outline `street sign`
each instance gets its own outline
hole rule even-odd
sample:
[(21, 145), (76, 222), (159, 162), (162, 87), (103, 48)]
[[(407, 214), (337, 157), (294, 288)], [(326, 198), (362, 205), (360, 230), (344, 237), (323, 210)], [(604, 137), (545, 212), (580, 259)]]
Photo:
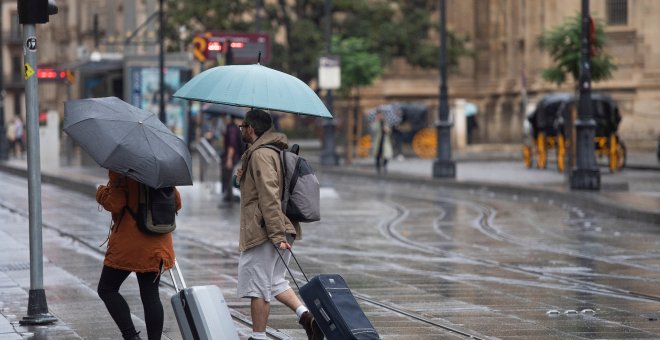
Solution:
[(323, 90), (335, 90), (341, 88), (341, 75), (340, 60), (339, 56), (333, 55), (327, 55), (320, 58), (319, 63), (319, 69), (318, 73), (319, 81), (319, 88)]
[(229, 41), (231, 41), (231, 47), (233, 54), (233, 64), (252, 64), (258, 62), (259, 53), (261, 52), (261, 64), (269, 63), (271, 56), (270, 36), (265, 33), (240, 33), (218, 32), (207, 32), (199, 34), (193, 38), (193, 54), (196, 59), (202, 62), (210, 59), (215, 60), (222, 59), (228, 48)]
[(71, 70), (62, 69), (58, 69), (53, 67), (43, 67), (39, 66), (36, 72), (37, 78), (41, 81), (65, 82), (71, 84), (75, 81), (75, 76)]

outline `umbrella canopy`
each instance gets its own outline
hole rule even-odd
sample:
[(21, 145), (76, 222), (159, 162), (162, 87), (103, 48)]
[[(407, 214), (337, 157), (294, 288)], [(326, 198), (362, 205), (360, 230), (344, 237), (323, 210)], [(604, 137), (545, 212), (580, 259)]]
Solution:
[(67, 101), (65, 105), (64, 130), (101, 166), (128, 176), (153, 188), (181, 185), (192, 185), (192, 159), (185, 142), (172, 133), (153, 113), (137, 108), (115, 97), (107, 97)]
[(400, 105), (396, 104), (385, 104), (377, 107), (369, 111), (367, 117), (369, 122), (373, 122), (375, 119), (378, 112), (383, 112), (385, 122), (390, 126), (394, 126), (402, 122), (402, 111)]
[(469, 102), (466, 101), (464, 105), (464, 111), (465, 117), (469, 117), (474, 116), (478, 114), (478, 110), (477, 106), (473, 103)]
[(214, 67), (203, 72), (194, 77), (175, 93), (174, 97), (205, 102), (286, 112), (328, 118), (332, 118), (332, 116), (318, 96), (309, 86), (297, 78), (285, 73), (257, 64), (252, 65), (230, 65)]
[(202, 112), (207, 114), (214, 115), (229, 115), (233, 117), (238, 118), (245, 119), (246, 109), (244, 108), (223, 104), (207, 103), (202, 106)]

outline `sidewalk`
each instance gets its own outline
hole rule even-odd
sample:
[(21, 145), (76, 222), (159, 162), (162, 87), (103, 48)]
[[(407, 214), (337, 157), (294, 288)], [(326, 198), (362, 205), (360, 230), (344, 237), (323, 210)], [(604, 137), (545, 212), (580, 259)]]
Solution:
[[(601, 190), (595, 192), (570, 190), (568, 174), (558, 172), (551, 158), (547, 169), (525, 168), (520, 155), (515, 153), (520, 149), (514, 145), (496, 146), (481, 146), (477, 145), (461, 152), (455, 152), (453, 158), (456, 163), (456, 179), (434, 179), (432, 175), (433, 159), (407, 158), (391, 160), (388, 165), (388, 174), (382, 177), (392, 180), (414, 181), (426, 186), (430, 180), (439, 185), (464, 189), (501, 191), (514, 194), (532, 194), (549, 196), (554, 199), (561, 200), (576, 204), (581, 204), (594, 209), (605, 209), (619, 216), (626, 216), (652, 222), (660, 221), (660, 164), (656, 157), (655, 151), (630, 151), (626, 167), (621, 171), (611, 174), (604, 161), (600, 159)], [(376, 176), (373, 158), (356, 159), (349, 168), (322, 170), (345, 173), (351, 171), (355, 174), (370, 176)]]
[[(432, 174), (433, 160), (410, 158), (391, 161), (388, 167), (389, 173), (379, 177), (387, 180), (404, 181), (426, 185), (431, 184), (464, 190), (476, 190), (499, 191), (507, 193), (546, 196), (571, 203), (582, 204), (594, 209), (606, 209), (614, 214), (656, 222), (660, 221), (660, 165), (652, 152), (630, 152), (627, 167), (624, 171), (612, 174), (605, 167), (601, 167), (601, 192), (575, 192), (568, 188), (566, 175), (553, 169), (526, 169), (515, 153), (515, 147), (488, 147), (482, 146), (455, 153), (457, 179), (433, 179)], [(30, 337), (38, 338), (39, 327), (25, 327), (18, 325), (18, 321), (27, 313), (27, 292), (24, 287), (29, 286), (29, 261), (25, 240), (17, 240), (11, 237), (12, 222), (8, 220), (8, 230), (0, 231), (0, 311), (0, 339), (22, 339)], [(106, 181), (106, 170), (99, 167), (83, 167), (75, 166), (52, 169), (42, 169), (42, 182), (59, 185), (82, 193), (93, 194), (96, 186)], [(332, 173), (354, 176), (378, 177), (374, 169), (372, 158), (355, 160), (351, 166), (319, 168), (320, 173)], [(26, 176), (26, 160), (13, 159), (7, 162), (0, 162), (0, 171)], [(49, 330), (48, 339), (68, 339), (80, 337), (59, 320), (55, 325), (57, 332)], [(318, 155), (312, 150), (306, 157), (313, 162), (318, 161)], [(53, 270), (47, 263), (43, 265), (45, 271)], [(193, 175), (199, 174), (196, 168)]]

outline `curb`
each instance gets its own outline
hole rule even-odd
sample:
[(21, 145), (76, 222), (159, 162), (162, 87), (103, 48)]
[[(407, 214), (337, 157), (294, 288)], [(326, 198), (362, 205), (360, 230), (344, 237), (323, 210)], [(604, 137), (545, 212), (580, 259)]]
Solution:
[(658, 223), (660, 219), (660, 211), (656, 212), (643, 210), (617, 204), (596, 192), (569, 192), (537, 187), (526, 187), (508, 184), (490, 183), (469, 181), (459, 182), (453, 179), (438, 179), (415, 175), (408, 175), (391, 173), (384, 176), (380, 176), (370, 171), (366, 171), (354, 168), (346, 169), (335, 167), (319, 167), (321, 172), (338, 175), (353, 176), (358, 176), (363, 178), (382, 179), (404, 183), (413, 183), (421, 185), (435, 184), (440, 188), (482, 191), (486, 190), (504, 194), (528, 197), (535, 196), (541, 196), (545, 198), (580, 206), (591, 210), (606, 211), (616, 217), (632, 219), (650, 223)]
[[(42, 171), (41, 178), (42, 183), (52, 184), (93, 197), (96, 195), (96, 191), (97, 183), (91, 179), (87, 180), (79, 179), (72, 179), (46, 173)], [(27, 169), (25, 168), (13, 166), (9, 164), (0, 162), (0, 171), (6, 172), (15, 175), (25, 177), (27, 178)]]
[[(325, 166), (313, 163), (313, 167), (323, 172), (337, 175), (352, 176), (375, 179), (385, 179), (405, 183), (414, 183), (422, 185), (435, 184), (441, 188), (458, 189), (487, 190), (505, 194), (529, 197), (534, 196), (542, 196), (546, 198), (579, 206), (596, 211), (606, 211), (616, 217), (632, 219), (650, 223), (658, 223), (660, 219), (660, 211), (655, 212), (622, 205), (610, 200), (596, 192), (570, 192), (538, 187), (526, 187), (508, 184), (490, 183), (470, 181), (463, 181), (459, 182), (453, 179), (438, 179), (415, 175), (408, 175), (391, 173), (385, 176), (379, 176), (370, 171), (352, 167), (348, 168)], [(42, 182), (55, 185), (93, 197), (96, 193), (97, 182), (93, 178), (85, 179), (80, 178), (76, 179), (67, 178), (42, 172)], [(27, 177), (27, 169), (0, 162), (0, 170), (18, 176)]]

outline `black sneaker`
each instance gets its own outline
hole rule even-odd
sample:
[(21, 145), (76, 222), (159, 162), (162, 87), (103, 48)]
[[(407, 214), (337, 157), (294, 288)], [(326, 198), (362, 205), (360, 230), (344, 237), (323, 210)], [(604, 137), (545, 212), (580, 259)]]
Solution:
[(323, 340), (324, 338), (323, 334), (320, 328), (315, 320), (313, 316), (309, 311), (305, 311), (300, 317), (299, 324), (305, 329), (308, 339), (309, 340)]

